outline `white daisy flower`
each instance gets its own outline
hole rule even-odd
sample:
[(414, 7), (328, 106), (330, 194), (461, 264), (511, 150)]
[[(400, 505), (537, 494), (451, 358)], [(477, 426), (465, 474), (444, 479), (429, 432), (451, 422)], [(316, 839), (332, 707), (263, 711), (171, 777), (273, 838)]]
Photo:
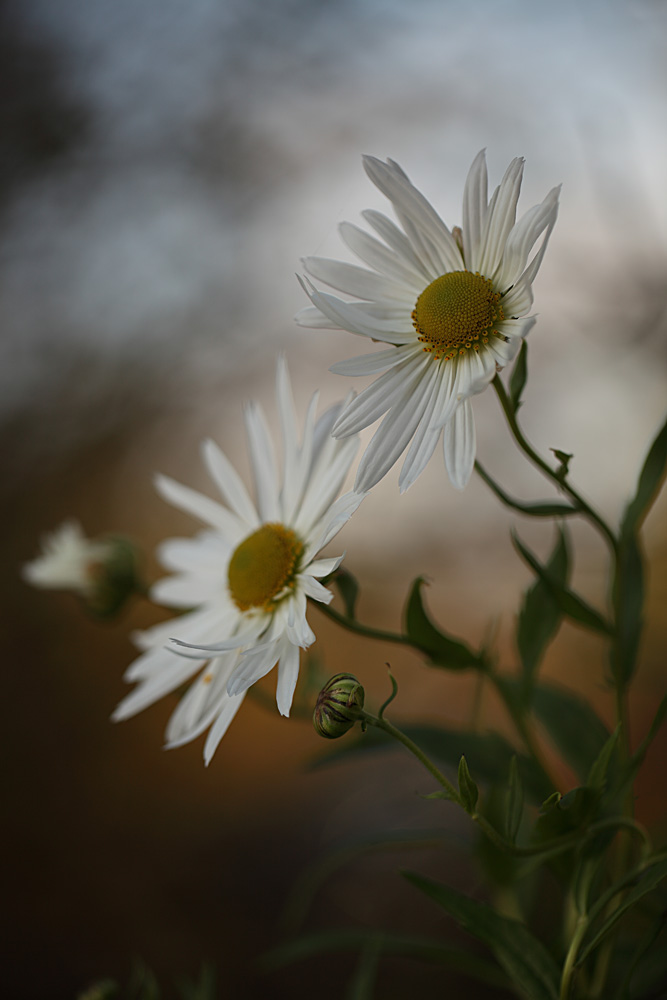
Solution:
[(78, 522), (73, 519), (67, 521), (42, 539), (42, 552), (39, 557), (23, 566), (22, 576), (25, 581), (36, 587), (44, 589), (70, 590), (86, 598), (90, 597), (97, 588), (100, 575), (112, 552), (112, 544), (87, 538)]
[(281, 358), (277, 371), (277, 399), (284, 447), (282, 489), (279, 484), (273, 446), (261, 407), (251, 403), (245, 410), (245, 420), (257, 500), (255, 506), (238, 474), (217, 446), (209, 440), (203, 444), (203, 459), (225, 505), (161, 475), (157, 479), (158, 492), (168, 501), (204, 522), (209, 529), (190, 539), (167, 539), (157, 552), (163, 565), (174, 573), (153, 586), (150, 597), (159, 604), (189, 610), (184, 615), (135, 635), (136, 643), (144, 652), (126, 671), (125, 680), (140, 683), (115, 709), (113, 720), (126, 719), (188, 682), (193, 682), (170, 718), (165, 735), (168, 748), (191, 741), (210, 727), (204, 750), (207, 765), (249, 688), (278, 664), (277, 705), (281, 715), (289, 715), (298, 675), (300, 648), (306, 648), (316, 639), (306, 619), (307, 597), (328, 604), (334, 595), (318, 581), (336, 570), (343, 557), (317, 559), (318, 552), (335, 536), (364, 498), (357, 491), (336, 498), (358, 449), (358, 439), (335, 440), (330, 431), (344, 404), (334, 406), (316, 420), (317, 393), (312, 397), (300, 444), (287, 366)]
[[(489, 202), (484, 150), (474, 159), (465, 186), (461, 229), (451, 232), (396, 162), (363, 157), (369, 179), (390, 199), (402, 229), (376, 210), (362, 213), (381, 240), (347, 222), (340, 225), (340, 234), (349, 248), (373, 270), (314, 256), (303, 261), (306, 271), (315, 279), (354, 298), (352, 302), (318, 290), (309, 281), (304, 286), (313, 304), (296, 317), (301, 326), (344, 330), (392, 345), (389, 349), (341, 362), (330, 369), (336, 373), (355, 376), (383, 374), (348, 404), (332, 429), (336, 438), (354, 434), (385, 415), (360, 462), (354, 489), (366, 492), (388, 472), (410, 443), (399, 479), (401, 493), (408, 489), (423, 471), (444, 428), (444, 459), (453, 486), (463, 489), (473, 470), (476, 446), (471, 397), (485, 389), (497, 371), (513, 360), (536, 318), (527, 315), (532, 305), (532, 287), (557, 216), (559, 187), (515, 222), (524, 160), (513, 160)], [(543, 233), (541, 246), (529, 262), (532, 247)]]

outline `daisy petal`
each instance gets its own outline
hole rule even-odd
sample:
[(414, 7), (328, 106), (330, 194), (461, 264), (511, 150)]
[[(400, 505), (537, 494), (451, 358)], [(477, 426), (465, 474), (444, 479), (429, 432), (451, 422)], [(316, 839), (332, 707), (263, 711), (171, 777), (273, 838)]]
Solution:
[(284, 647), (280, 657), (278, 669), (278, 679), (276, 693), (277, 706), (281, 715), (288, 717), (289, 715), (298, 678), (299, 668), (299, 649), (288, 642)]
[(235, 715), (243, 701), (245, 693), (235, 697), (230, 696), (223, 702), (215, 722), (211, 728), (205, 743), (204, 752), (204, 760), (205, 766), (208, 766), (222, 738), (226, 732)]
[(203, 441), (202, 450), (202, 455), (208, 471), (227, 503), (234, 511), (242, 523), (254, 528), (260, 523), (257, 513), (248, 493), (241, 479), (229, 461), (216, 444), (210, 439)]
[(471, 166), (465, 185), (463, 203), (462, 224), (464, 255), (468, 270), (475, 272), (479, 269), (478, 260), (483, 228), (488, 205), (488, 185), (485, 150), (481, 150), (477, 155)]
[(226, 538), (237, 539), (241, 527), (236, 517), (216, 502), (196, 491), (177, 482), (166, 476), (158, 474), (155, 478), (156, 489), (164, 499), (173, 505), (217, 529)]
[(471, 400), (466, 398), (459, 406), (450, 420), (444, 427), (444, 454), (446, 467), (450, 480), (455, 488), (461, 490), (467, 485), (473, 470), (476, 450), (476, 442), (474, 421)]
[(413, 288), (399, 283), (385, 276), (348, 263), (317, 257), (303, 258), (302, 263), (308, 274), (330, 286), (351, 296), (364, 300), (395, 299), (401, 302), (413, 302), (415, 297)]

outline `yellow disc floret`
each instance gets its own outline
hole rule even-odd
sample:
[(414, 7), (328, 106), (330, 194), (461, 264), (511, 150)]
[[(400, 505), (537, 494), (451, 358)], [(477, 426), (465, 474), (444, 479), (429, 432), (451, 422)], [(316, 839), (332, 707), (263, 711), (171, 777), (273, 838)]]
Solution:
[(433, 353), (435, 359), (449, 360), (471, 349), (477, 351), (488, 342), (496, 325), (505, 318), (500, 302), (501, 294), (495, 291), (491, 281), (479, 274), (466, 271), (457, 271), (444, 274), (428, 285), (418, 298), (412, 314), (413, 323), (426, 352)]
[(298, 568), (298, 563), (303, 551), (303, 545), (292, 531), (279, 523), (266, 523), (242, 542), (233, 553), (228, 570), (228, 584), (232, 598), (239, 609), (244, 611), (254, 607), (269, 609), (276, 598), (292, 584)]

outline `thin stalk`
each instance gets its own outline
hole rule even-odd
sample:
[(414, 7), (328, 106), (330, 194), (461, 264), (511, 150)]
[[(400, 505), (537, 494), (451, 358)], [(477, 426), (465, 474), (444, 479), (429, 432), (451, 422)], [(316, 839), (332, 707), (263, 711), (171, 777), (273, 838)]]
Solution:
[(560, 991), (560, 1000), (568, 1000), (577, 955), (580, 945), (588, 926), (588, 917), (584, 914), (580, 915), (573, 935), (570, 943), (563, 969)]
[(423, 652), (405, 635), (377, 629), (363, 625), (357, 621), (344, 615), (327, 605), (318, 602), (317, 606), (320, 612), (350, 631), (367, 638), (409, 646)]
[(618, 546), (615, 535), (603, 519), (583, 498), (576, 490), (565, 481), (561, 480), (545, 460), (541, 458), (527, 440), (519, 427), (512, 405), (500, 378), (497, 374), (492, 382), (502, 408), (513, 436), (519, 447), (534, 465), (542, 471), (557, 487), (565, 492), (575, 503), (581, 512), (596, 526), (610, 546), (614, 555), (616, 555)]

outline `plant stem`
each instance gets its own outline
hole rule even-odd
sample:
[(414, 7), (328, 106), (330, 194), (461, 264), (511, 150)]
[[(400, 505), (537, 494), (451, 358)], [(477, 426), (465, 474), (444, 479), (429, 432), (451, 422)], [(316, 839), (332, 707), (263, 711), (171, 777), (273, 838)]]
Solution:
[(463, 803), (458, 792), (453, 785), (440, 771), (436, 766), (417, 745), (405, 734), (383, 717), (377, 717), (363, 710), (360, 710), (360, 718), (367, 724), (381, 729), (398, 741), (416, 757), (444, 789), (448, 797), (463, 808)]
[(557, 473), (537, 453), (527, 440), (519, 427), (512, 405), (500, 378), (497, 374), (492, 382), (511, 431), (519, 447), (535, 466), (539, 468), (559, 489), (564, 491), (574, 502), (582, 513), (596, 526), (610, 546), (614, 555), (616, 555), (618, 546), (615, 535), (603, 519), (583, 498), (576, 490), (565, 481), (558, 477)]
[(588, 926), (588, 917), (584, 914), (580, 915), (573, 935), (570, 943), (563, 969), (560, 992), (560, 1000), (565, 1000), (569, 997), (572, 978), (574, 971), (574, 967), (579, 947)]
[(344, 615), (327, 605), (318, 602), (317, 606), (320, 612), (353, 633), (369, 638), (387, 642), (406, 645), (423, 652), (419, 647), (412, 642), (407, 635), (385, 631), (362, 625), (356, 619), (352, 619)]

